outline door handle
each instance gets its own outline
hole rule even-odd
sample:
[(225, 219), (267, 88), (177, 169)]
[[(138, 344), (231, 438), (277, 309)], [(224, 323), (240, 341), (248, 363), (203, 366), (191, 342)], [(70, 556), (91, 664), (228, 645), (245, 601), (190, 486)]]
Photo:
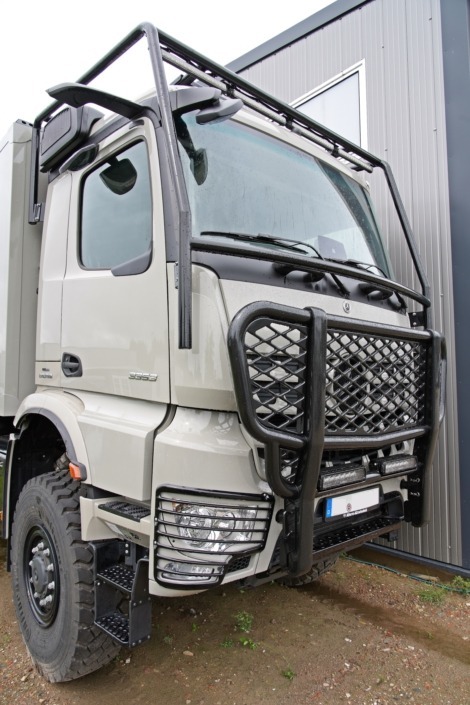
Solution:
[(62, 361), (61, 365), (62, 371), (66, 377), (81, 377), (83, 372), (82, 367), (81, 361), (79, 357), (65, 352), (62, 356)]

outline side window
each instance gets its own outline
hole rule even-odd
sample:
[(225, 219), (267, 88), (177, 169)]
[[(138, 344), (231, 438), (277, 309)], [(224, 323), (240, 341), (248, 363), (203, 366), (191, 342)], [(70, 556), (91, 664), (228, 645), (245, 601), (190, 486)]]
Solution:
[(129, 148), (111, 157), (85, 177), (82, 186), (81, 234), (80, 241), (80, 259), (83, 266), (89, 269), (112, 269), (149, 254), (152, 240), (152, 206), (147, 148), (144, 142), (138, 142)]

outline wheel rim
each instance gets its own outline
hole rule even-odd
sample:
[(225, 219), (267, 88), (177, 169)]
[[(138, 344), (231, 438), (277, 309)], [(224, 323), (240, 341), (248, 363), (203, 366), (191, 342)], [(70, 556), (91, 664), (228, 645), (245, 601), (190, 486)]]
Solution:
[(57, 556), (52, 539), (47, 531), (43, 526), (37, 525), (30, 530), (25, 544), (24, 563), (24, 573), (28, 600), (33, 614), (40, 626), (45, 628), (50, 626), (54, 621), (56, 617), (59, 603), (60, 589), (58, 563)]

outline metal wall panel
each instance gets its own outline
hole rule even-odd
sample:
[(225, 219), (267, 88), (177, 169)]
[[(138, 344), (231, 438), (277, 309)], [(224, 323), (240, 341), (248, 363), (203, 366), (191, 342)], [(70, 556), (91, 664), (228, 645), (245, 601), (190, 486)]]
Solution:
[[(242, 71), (244, 77), (289, 103), (361, 60), (365, 59), (368, 138), (368, 149), (391, 163), (431, 283), (435, 327), (445, 333), (448, 345), (449, 364), (447, 390), (447, 415), (442, 430), (432, 476), (432, 520), (429, 526), (421, 530), (405, 527), (396, 547), (404, 551), (450, 564), (461, 565), (461, 533), (454, 334), (454, 321), (450, 226), (440, 5), (440, 0), (372, 0)], [(413, 274), (406, 248), (398, 234), (399, 226), (385, 189), (373, 178), (371, 184), (380, 220), (384, 226), (397, 272), (409, 284), (413, 284)]]

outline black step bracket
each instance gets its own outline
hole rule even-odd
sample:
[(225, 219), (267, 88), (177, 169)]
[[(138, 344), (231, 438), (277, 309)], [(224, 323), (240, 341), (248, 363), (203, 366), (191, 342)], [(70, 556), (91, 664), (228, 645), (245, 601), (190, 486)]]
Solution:
[(426, 317), (423, 311), (411, 311), (408, 315), (412, 328), (425, 327), (426, 323)]
[(95, 624), (103, 631), (110, 636), (118, 643), (123, 646), (129, 646), (129, 619), (124, 615), (116, 611), (105, 615), (99, 619), (95, 620)]
[(314, 536), (313, 553), (314, 562), (328, 554), (340, 551), (348, 551), (368, 541), (390, 534), (399, 530), (403, 517), (394, 517), (376, 516), (378, 517), (369, 518), (358, 524), (351, 526), (345, 527), (320, 535)]
[(98, 505), (98, 508), (111, 513), (131, 520), (136, 522), (140, 522), (144, 518), (150, 515), (150, 508), (122, 501), (111, 501)]
[[(129, 647), (134, 647), (150, 639), (151, 625), (151, 599), (148, 589), (148, 559), (144, 558), (137, 562), (136, 569), (121, 562), (106, 566), (97, 572), (95, 580), (95, 624), (121, 645)], [(126, 614), (119, 609), (123, 598), (128, 599), (128, 609)]]

